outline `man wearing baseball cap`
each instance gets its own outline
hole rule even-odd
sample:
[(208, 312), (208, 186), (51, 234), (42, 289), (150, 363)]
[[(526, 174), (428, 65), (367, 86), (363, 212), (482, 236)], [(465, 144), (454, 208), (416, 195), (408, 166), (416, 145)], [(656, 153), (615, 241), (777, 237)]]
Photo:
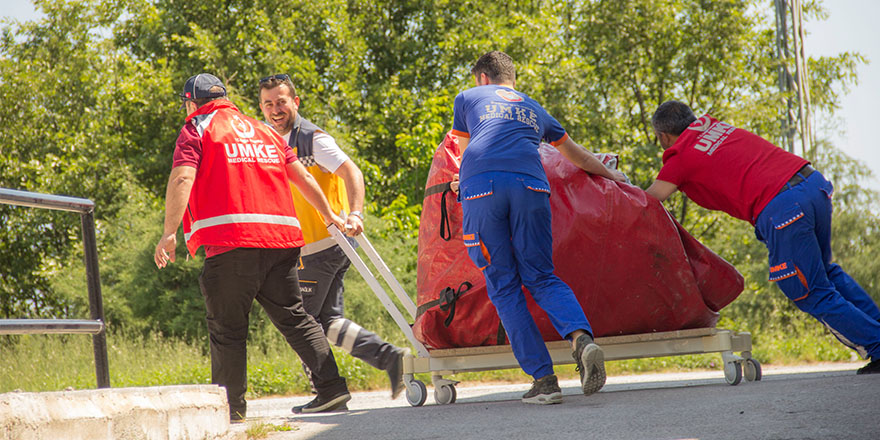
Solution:
[(303, 237), (290, 194), (288, 182), (292, 182), (329, 224), (342, 228), (343, 220), (333, 213), (323, 193), (292, 150), (270, 127), (241, 113), (226, 97), (226, 88), (214, 74), (202, 73), (188, 78), (180, 95), (188, 114), (176, 144), (173, 165), (167, 188), (164, 230), (153, 257), (160, 270), (175, 259), (176, 231), (182, 220), (187, 249), (192, 256), (203, 245), (207, 259), (198, 281), (206, 304), (212, 363), (212, 382), (226, 387), (231, 421), (242, 420), (246, 414), (246, 344), (249, 312), (255, 298), (290, 345), (312, 372), (318, 397), (298, 410), (306, 413), (331, 411), (343, 406), (351, 398), (344, 379), (339, 375), (335, 360), (320, 325), (303, 309), (296, 268)]

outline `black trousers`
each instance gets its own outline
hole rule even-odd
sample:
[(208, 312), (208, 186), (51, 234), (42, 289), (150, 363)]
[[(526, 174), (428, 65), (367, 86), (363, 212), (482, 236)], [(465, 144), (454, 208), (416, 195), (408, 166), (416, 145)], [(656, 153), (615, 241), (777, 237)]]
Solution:
[(289, 344), (313, 373), (313, 381), (319, 395), (332, 396), (348, 389), (344, 379), (339, 375), (335, 360), (321, 326), (304, 310), (298, 282), (297, 265), (300, 248), (277, 249), (239, 248), (207, 259), (199, 279), (207, 310), (207, 325), (210, 337), (213, 383), (226, 387), (231, 414), (246, 415), (245, 393), (247, 388), (247, 359), (246, 344), (250, 310), (255, 299), (259, 302)]

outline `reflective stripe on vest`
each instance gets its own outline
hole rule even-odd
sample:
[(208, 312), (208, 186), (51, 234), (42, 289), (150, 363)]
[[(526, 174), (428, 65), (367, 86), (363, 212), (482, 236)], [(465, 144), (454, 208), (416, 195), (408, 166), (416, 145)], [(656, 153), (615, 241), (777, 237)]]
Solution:
[(259, 223), (283, 225), (287, 226), (300, 227), (299, 220), (295, 217), (264, 214), (228, 214), (195, 221), (191, 226), (190, 232), (185, 234), (185, 240), (189, 241), (192, 235), (201, 229), (214, 226), (231, 224), (248, 223)]

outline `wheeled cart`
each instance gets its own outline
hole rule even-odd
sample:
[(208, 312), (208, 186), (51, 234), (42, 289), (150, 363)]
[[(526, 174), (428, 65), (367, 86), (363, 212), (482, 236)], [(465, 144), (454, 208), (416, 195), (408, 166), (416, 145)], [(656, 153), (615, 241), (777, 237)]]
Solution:
[[(407, 401), (413, 406), (422, 406), (426, 401), (428, 392), (425, 383), (415, 378), (414, 374), (431, 373), (434, 390), (434, 399), (439, 404), (450, 404), (456, 401), (456, 381), (444, 378), (455, 373), (520, 368), (509, 345), (472, 347), (429, 350), (415, 338), (410, 324), (347, 239), (336, 227), (331, 225), (328, 230), (386, 308), (415, 349), (416, 353), (405, 355), (403, 367)], [(595, 342), (603, 349), (605, 360), (615, 360), (721, 352), (725, 379), (731, 385), (738, 385), (744, 377), (747, 381), (760, 381), (762, 376), (761, 364), (751, 357), (751, 337), (750, 333), (713, 328), (694, 329), (596, 338)], [(364, 234), (360, 235), (355, 239), (413, 320), (416, 315), (416, 306), (397, 281)], [(546, 342), (554, 365), (573, 364), (570, 342), (562, 341)]]

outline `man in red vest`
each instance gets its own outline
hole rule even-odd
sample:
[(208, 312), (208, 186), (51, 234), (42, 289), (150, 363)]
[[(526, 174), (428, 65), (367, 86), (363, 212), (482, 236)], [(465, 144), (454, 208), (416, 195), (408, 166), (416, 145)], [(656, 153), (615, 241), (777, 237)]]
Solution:
[(843, 343), (872, 361), (857, 374), (880, 373), (880, 310), (873, 300), (839, 265), (832, 263), (831, 238), (832, 184), (805, 159), (789, 153), (756, 135), (705, 115), (698, 119), (686, 104), (676, 101), (667, 101), (659, 106), (652, 118), (652, 126), (663, 150), (663, 165), (655, 181), (646, 191), (662, 202), (678, 189), (703, 208), (723, 211), (754, 226), (757, 238), (767, 246), (769, 253), (769, 277), (798, 308), (819, 320)]
[(203, 245), (206, 253), (205, 265), (199, 279), (206, 305), (212, 364), (212, 382), (226, 387), (231, 421), (242, 420), (246, 414), (246, 344), (249, 312), (255, 298), (290, 345), (312, 372), (318, 396), (306, 405), (295, 407), (292, 411), (305, 413), (331, 411), (343, 406), (351, 398), (344, 379), (339, 375), (335, 360), (320, 325), (303, 309), (296, 268), (303, 237), (290, 194), (288, 179), (330, 223), (342, 229), (344, 221), (334, 214), (319, 187), (291, 149), (270, 127), (241, 113), (226, 97), (226, 88), (219, 79), (203, 72), (188, 79), (181, 96), (188, 114), (176, 144), (173, 165), (167, 188), (164, 231), (155, 251), (154, 260), (160, 269), (175, 260), (176, 232), (182, 219), (187, 248), (191, 256)]

